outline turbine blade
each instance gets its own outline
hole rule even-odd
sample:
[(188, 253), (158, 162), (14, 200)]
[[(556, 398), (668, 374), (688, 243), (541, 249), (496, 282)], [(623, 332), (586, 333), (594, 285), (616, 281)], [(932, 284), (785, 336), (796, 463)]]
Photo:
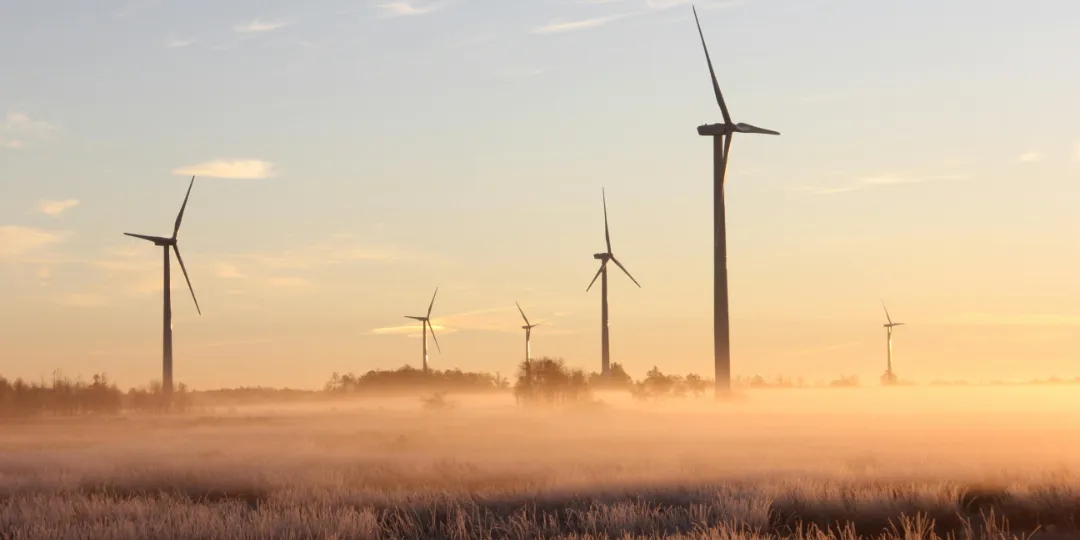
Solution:
[(432, 337), (437, 347), (437, 349), (441, 354), (441, 346), (440, 346), (436, 336), (435, 332), (431, 323), (430, 320), (425, 320), (426, 323), (431, 332)]
[(780, 135), (780, 133), (769, 129), (761, 128), (751, 125), (743, 123), (736, 124), (736, 130), (743, 133), (769, 134), (772, 135)]
[(893, 323), (892, 322), (893, 326), (898, 326), (905, 325), (905, 323)]
[(173, 249), (179, 263), (192, 296), (194, 302), (198, 312), (201, 316), (201, 309), (198, 303), (181, 255), (176, 244), (173, 244)]
[(436, 295), (437, 295), (438, 287), (437, 287), (430, 303), (429, 308), (427, 312), (427, 318), (430, 318), (432, 310)]
[(530, 324), (522, 309), (519, 304), (516, 301), (515, 304), (518, 308), (522, 316), (526, 323), (526, 325), (530, 325)]
[(188, 189), (181, 208), (177, 216), (174, 227), (172, 238), (176, 238), (183, 217), (193, 184), (194, 179), (195, 177), (193, 176), (189, 184), (189, 188)]
[(888, 311), (886, 306), (883, 300), (882, 299), (882, 304), (889, 324), (892, 324), (891, 318)]
[(612, 257), (611, 259), (619, 268), (623, 270), (624, 273), (640, 288), (641, 288), (640, 284), (636, 280), (627, 270), (616, 258)]
[(423, 317), (411, 316), (405, 316), (405, 318), (411, 319), (413, 320), (422, 321), (427, 320)]
[(597, 278), (599, 278), (604, 269), (605, 265), (606, 266), (607, 260), (603, 261), (598, 271), (591, 282), (590, 283), (586, 290), (587, 293), (591, 288), (591, 287), (595, 282)]
[(726, 124), (731, 124), (731, 118), (722, 95), (715, 73), (703, 34), (698, 16), (696, 11), (696, 7), (693, 8), (695, 19), (707, 61), (715, 94)]
[(733, 139), (733, 134), (729, 134), (725, 136), (724, 143), (724, 151), (723, 155), (724, 165), (723, 176), (726, 177), (726, 167), (729, 156), (730, 149)]
[(137, 238), (142, 239), (156, 243), (164, 241), (168, 241), (168, 239), (154, 236), (144, 235), (132, 233), (126, 233), (126, 232), (122, 234), (129, 236)]
[(606, 194), (603, 187), (602, 189), (602, 193), (604, 212), (605, 238), (607, 249), (607, 253), (612, 253), (610, 238), (606, 205)]

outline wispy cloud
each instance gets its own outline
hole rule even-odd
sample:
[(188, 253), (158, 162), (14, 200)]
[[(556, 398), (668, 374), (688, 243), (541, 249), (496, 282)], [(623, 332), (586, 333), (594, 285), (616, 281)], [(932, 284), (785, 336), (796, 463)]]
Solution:
[(379, 11), (380, 18), (392, 18), (425, 15), (434, 12), (444, 7), (445, 2), (431, 2), (420, 4), (408, 1), (396, 1), (379, 4), (375, 6)]
[(233, 26), (233, 30), (238, 33), (254, 33), (274, 31), (283, 28), (289, 24), (281, 20), (274, 20), (264, 21), (260, 19), (256, 19), (246, 23), (240, 23)]
[(950, 317), (943, 322), (953, 324), (994, 325), (1023, 326), (1080, 326), (1080, 315), (1055, 313), (1000, 314), (978, 313), (966, 313)]
[(1027, 163), (1032, 163), (1041, 161), (1043, 159), (1043, 155), (1039, 152), (1035, 151), (1031, 151), (1023, 153), (1018, 157), (1019, 161)]
[(283, 269), (313, 269), (321, 267), (365, 261), (391, 261), (403, 258), (401, 254), (392, 249), (380, 247), (365, 247), (361, 246), (327, 243), (329, 244), (318, 244), (275, 252), (252, 253), (242, 254), (241, 257), (270, 268)]
[(47, 246), (61, 242), (69, 235), (63, 232), (52, 232), (34, 228), (14, 225), (8, 225), (0, 227), (0, 258), (14, 257), (30, 253)]
[(266, 161), (254, 159), (218, 159), (212, 161), (178, 168), (172, 171), (174, 174), (186, 176), (202, 176), (218, 178), (239, 179), (263, 179), (275, 176), (274, 164)]
[(647, 0), (646, 4), (650, 8), (656, 10), (661, 10), (693, 4), (700, 10), (707, 10), (734, 7), (746, 4), (748, 0)]
[(194, 43), (194, 39), (179, 39), (171, 35), (165, 42), (165, 47), (172, 48), (181, 48), (189, 46)]
[(57, 304), (68, 307), (95, 307), (105, 305), (106, 301), (104, 297), (100, 295), (92, 293), (66, 293), (52, 297), (52, 301)]
[(59, 201), (45, 200), (40, 201), (38, 207), (39, 211), (47, 215), (53, 216), (57, 216), (69, 209), (79, 205), (80, 201), (76, 199), (68, 199)]
[(836, 194), (857, 191), (879, 186), (915, 184), (965, 181), (970, 179), (967, 175), (961, 174), (913, 175), (901, 173), (882, 173), (857, 178), (848, 182), (832, 185), (802, 185), (793, 187), (792, 190), (822, 195)]
[(235, 265), (227, 263), (218, 263), (215, 274), (220, 278), (227, 279), (242, 279), (248, 277), (248, 276), (240, 271)]
[(46, 122), (31, 119), (27, 114), (20, 112), (9, 112), (0, 124), (0, 147), (12, 150), (21, 149), (34, 143), (51, 139), (59, 130), (56, 126)]
[(545, 25), (533, 28), (531, 32), (534, 35), (544, 35), (569, 32), (579, 31), (596, 28), (631, 15), (628, 13), (612, 15), (571, 21), (556, 19)]

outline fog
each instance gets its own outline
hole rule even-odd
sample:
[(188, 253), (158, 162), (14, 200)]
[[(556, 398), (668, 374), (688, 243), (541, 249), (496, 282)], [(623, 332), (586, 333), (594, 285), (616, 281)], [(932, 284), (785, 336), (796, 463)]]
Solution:
[(753, 390), (721, 403), (705, 398), (653, 403), (633, 402), (622, 394), (600, 394), (598, 403), (554, 409), (521, 408), (508, 396), (448, 396), (452, 406), (432, 411), (416, 398), (373, 398), (297, 404), (262, 404), (197, 411), (180, 416), (135, 416), (43, 419), (5, 424), (0, 440), (0, 480), (13, 481), (12, 471), (33, 469), (68, 474), (102, 474), (137, 466), (140, 470), (213, 469), (234, 473), (348, 467), (438, 468), (440, 463), (454, 463), (507, 472), (555, 474), (558, 483), (646, 480), (658, 482), (759, 474), (878, 475), (950, 479), (1012, 475), (1058, 474), (1080, 462), (1080, 399), (1069, 386)]

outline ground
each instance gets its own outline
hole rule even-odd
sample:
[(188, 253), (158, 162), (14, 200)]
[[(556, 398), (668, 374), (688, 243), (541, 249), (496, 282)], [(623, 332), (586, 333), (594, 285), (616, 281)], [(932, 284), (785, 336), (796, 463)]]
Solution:
[(434, 410), (415, 397), (197, 411), (184, 416), (54, 419), (0, 424), (0, 538), (108, 538), (142, 540), (161, 538), (827, 538), (876, 537), (929, 538), (933, 535), (980, 538), (1027, 534), (1039, 538), (1076, 538), (1080, 505), (1080, 415), (1070, 388), (894, 388), (882, 389), (762, 390), (722, 403), (696, 398), (668, 404), (635, 404), (623, 395), (601, 396), (605, 404), (551, 411), (521, 411), (510, 397), (449, 397), (454, 407)]

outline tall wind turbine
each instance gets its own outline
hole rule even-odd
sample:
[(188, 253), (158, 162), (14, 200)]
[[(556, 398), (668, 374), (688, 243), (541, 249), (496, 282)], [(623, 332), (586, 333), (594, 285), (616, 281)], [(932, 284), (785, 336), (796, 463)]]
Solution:
[(531, 330), (539, 325), (543, 324), (543, 322), (532, 324), (528, 320), (519, 304), (515, 302), (526, 324), (522, 327), (525, 331), (525, 361), (527, 366), (531, 359)]
[(606, 194), (602, 188), (604, 211), (605, 236), (607, 252), (594, 254), (594, 258), (601, 261), (600, 268), (585, 291), (588, 292), (598, 277), (601, 277), (602, 301), (602, 376), (608, 376), (610, 372), (610, 359), (608, 317), (608, 284), (607, 263), (612, 260), (640, 289), (640, 285), (619, 261), (615, 257), (612, 251), (606, 209)]
[(883, 377), (885, 384), (892, 384), (896, 382), (896, 378), (893, 372), (892, 363), (892, 335), (893, 327), (904, 325), (905, 323), (900, 322), (894, 323), (891, 318), (883, 300), (882, 303), (887, 319), (887, 323), (883, 325), (887, 331), (887, 369)]
[(422, 322), (423, 336), (423, 370), (425, 374), (429, 371), (428, 356), (427, 331), (431, 329), (431, 334), (440, 353), (441, 349), (438, 342), (433, 328), (430, 322), (430, 318), (433, 306), (438, 289), (437, 287), (425, 316), (405, 316), (408, 318)]
[(170, 246), (173, 250), (179, 262), (199, 315), (201, 316), (201, 312), (182, 258), (178, 249), (177, 236), (194, 181), (193, 176), (181, 207), (175, 221), (172, 236), (167, 238), (130, 233), (123, 234), (152, 242), (163, 249), (164, 275), (163, 290), (164, 300), (163, 323), (163, 371), (162, 388), (166, 396), (172, 395), (173, 387), (172, 315), (171, 296), (170, 257)]
[(718, 397), (730, 392), (731, 367), (730, 362), (730, 330), (729, 325), (724, 182), (732, 138), (735, 132), (778, 135), (778, 132), (742, 123), (733, 123), (716, 78), (695, 7), (694, 14), (709, 69), (714, 92), (725, 123), (701, 125), (696, 129), (699, 135), (713, 137), (714, 165), (713, 187), (714, 203), (714, 347), (715, 391)]

